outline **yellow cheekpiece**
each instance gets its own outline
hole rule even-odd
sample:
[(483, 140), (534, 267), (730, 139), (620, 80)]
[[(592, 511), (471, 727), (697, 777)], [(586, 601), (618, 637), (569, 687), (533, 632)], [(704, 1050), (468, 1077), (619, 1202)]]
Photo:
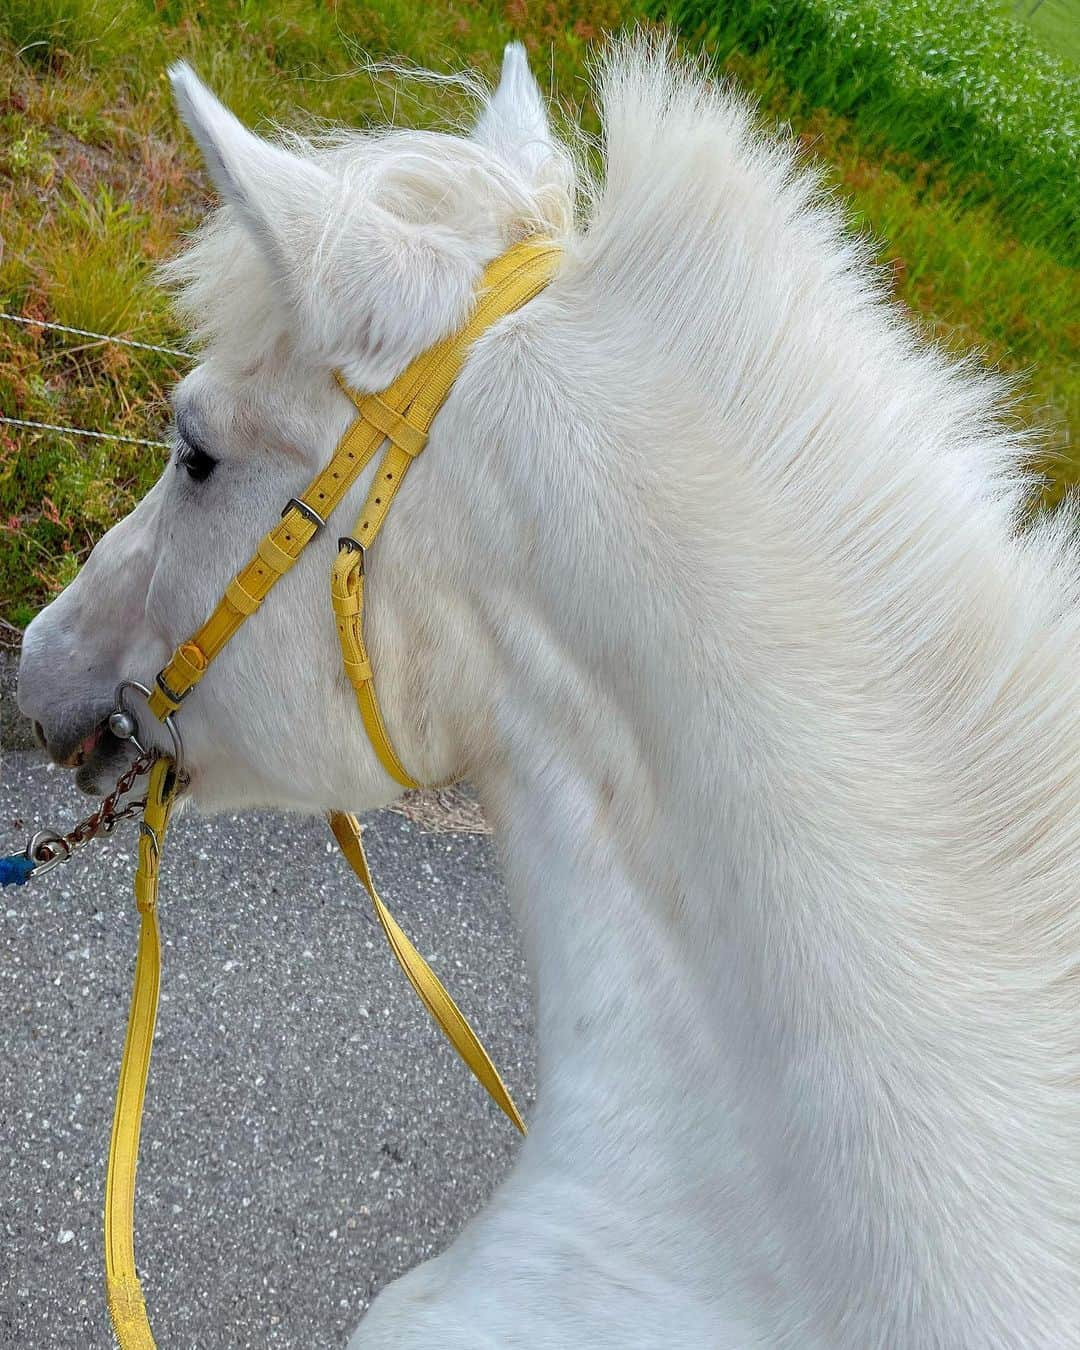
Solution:
[[(418, 787), (396, 754), (380, 712), (362, 626), (365, 557), (413, 460), (424, 450), (431, 425), (476, 339), (500, 318), (525, 304), (546, 286), (558, 268), (560, 249), (548, 241), (530, 240), (511, 247), (485, 270), (471, 316), (460, 331), (420, 355), (389, 388), (378, 394), (360, 394), (338, 381), (358, 411), (329, 462), (301, 496), (288, 502), (280, 521), (260, 542), (253, 557), (229, 584), (221, 601), (199, 630), (178, 647), (157, 678), (147, 706), (161, 720), (176, 714), (213, 659), (293, 564), (383, 444), (388, 445), (351, 536), (344, 537), (331, 576), (331, 597), (343, 659), (368, 736), (385, 771), (403, 787)], [(154, 1343), (135, 1266), (133, 1235), (135, 1175), (144, 1098), (157, 1009), (160, 974), (160, 944), (156, 911), (159, 861), (169, 817), (179, 784), (172, 760), (162, 756), (151, 765), (134, 890), (141, 921), (132, 1000), (118, 1088), (106, 1181), (105, 1230), (107, 1302), (121, 1350), (152, 1350)], [(522, 1134), (525, 1124), (494, 1065), (464, 1016), (377, 895), (363, 848), (360, 825), (353, 815), (335, 810), (327, 818), (343, 854), (368, 893), (389, 945), (418, 995), (468, 1067)]]

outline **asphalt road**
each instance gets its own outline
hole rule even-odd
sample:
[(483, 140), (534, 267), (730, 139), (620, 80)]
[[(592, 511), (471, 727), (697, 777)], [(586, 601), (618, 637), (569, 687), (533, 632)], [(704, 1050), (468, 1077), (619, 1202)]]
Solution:
[[(409, 989), (322, 821), (268, 814), (210, 819), (184, 812), (171, 828), (160, 888), (165, 970), (139, 1171), (136, 1250), (157, 1342), (163, 1347), (341, 1347), (379, 1287), (447, 1244), (504, 1175), (516, 1150), (516, 1135), (464, 1069)], [(112, 1344), (103, 1296), (101, 1216), (105, 1160), (137, 933), (132, 887), (134, 833), (129, 826), (36, 883), (0, 891), (0, 1346), (94, 1349)], [(366, 836), (381, 895), (470, 1015), (526, 1115), (532, 1099), (533, 1043), (528, 988), (489, 837), (429, 833), (398, 815), (383, 811), (368, 818)], [(88, 808), (63, 775), (33, 753), (7, 754), (0, 772), (0, 852), (9, 852), (42, 823), (67, 827)]]

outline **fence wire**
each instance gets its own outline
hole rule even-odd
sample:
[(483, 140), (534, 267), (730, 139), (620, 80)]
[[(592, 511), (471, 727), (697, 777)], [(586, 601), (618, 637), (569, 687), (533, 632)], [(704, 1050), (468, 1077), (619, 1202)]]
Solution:
[[(190, 352), (66, 325), (0, 311), (0, 320), (31, 327), (37, 327), (137, 349), (155, 352), (190, 360), (194, 358)], [(93, 438), (122, 443), (141, 445), (153, 448), (171, 448), (169, 442), (19, 418), (0, 414), (0, 423), (28, 429), (51, 431), (56, 433)]]
[(186, 351), (92, 331), (0, 311), (0, 320), (86, 337), (122, 346), (161, 353), (186, 359), (193, 359), (193, 354)]
[(114, 433), (105, 433), (93, 430), (10, 417), (0, 413), (0, 422), (24, 428), (51, 431), (66, 434), (166, 449), (172, 448), (169, 442), (140, 438)]

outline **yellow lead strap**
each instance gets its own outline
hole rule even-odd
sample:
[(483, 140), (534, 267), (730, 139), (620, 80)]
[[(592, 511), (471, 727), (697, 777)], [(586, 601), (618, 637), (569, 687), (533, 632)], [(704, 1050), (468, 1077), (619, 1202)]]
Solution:
[[(473, 342), (499, 318), (521, 306), (542, 290), (556, 271), (560, 250), (546, 241), (529, 240), (512, 247), (486, 269), (472, 314), (462, 330), (422, 354), (382, 394), (361, 395), (341, 385), (359, 412), (327, 464), (299, 499), (288, 502), (280, 522), (260, 542), (253, 557), (229, 584), (221, 601), (200, 629), (178, 648), (158, 676), (147, 706), (162, 721), (174, 714), (217, 654), (295, 562), (381, 446), (389, 441), (352, 537), (344, 540), (331, 577), (331, 596), (344, 663), (372, 744), (386, 771), (402, 786), (417, 786), (397, 757), (381, 717), (362, 629), (364, 558), (413, 459), (424, 449), (432, 421), (443, 404)], [(105, 1226), (107, 1300), (121, 1350), (153, 1350), (154, 1343), (134, 1262), (134, 1187), (142, 1113), (157, 1009), (160, 974), (160, 943), (156, 911), (159, 861), (177, 784), (173, 761), (160, 757), (151, 767), (134, 885), (141, 922), (132, 998), (117, 1095), (106, 1183)], [(488, 1054), (444, 987), (393, 918), (375, 890), (355, 816), (333, 811), (328, 820), (344, 855), (368, 893), (389, 945), (417, 994), (478, 1081), (523, 1134), (525, 1124)]]
[(105, 1247), (107, 1303), (118, 1343), (125, 1350), (153, 1350), (154, 1345), (134, 1258), (134, 1208), (135, 1180), (143, 1106), (157, 1012), (161, 964), (159, 931), (156, 911), (160, 853), (177, 786), (172, 760), (160, 757), (150, 768), (145, 813), (140, 828), (135, 893), (141, 921), (132, 997), (117, 1093), (107, 1170), (105, 1208)]

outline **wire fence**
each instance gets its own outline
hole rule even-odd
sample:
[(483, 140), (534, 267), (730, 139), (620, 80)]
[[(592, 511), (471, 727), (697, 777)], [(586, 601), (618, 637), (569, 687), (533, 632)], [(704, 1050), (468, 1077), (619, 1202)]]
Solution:
[(31, 429), (51, 431), (64, 434), (81, 436), (158, 448), (170, 448), (170, 442), (135, 437), (31, 420), (15, 418), (0, 413), (0, 423)]
[[(0, 311), (0, 320), (30, 327), (34, 327), (92, 339), (102, 342), (163, 354), (188, 360), (194, 359), (192, 353), (182, 350), (29, 317)], [(170, 442), (14, 417), (0, 413), (0, 423), (22, 428), (158, 448), (170, 448)]]
[(161, 353), (186, 359), (194, 359), (193, 354), (187, 351), (97, 332), (0, 311), (0, 319), (30, 327), (36, 327), (89, 338), (122, 346)]

